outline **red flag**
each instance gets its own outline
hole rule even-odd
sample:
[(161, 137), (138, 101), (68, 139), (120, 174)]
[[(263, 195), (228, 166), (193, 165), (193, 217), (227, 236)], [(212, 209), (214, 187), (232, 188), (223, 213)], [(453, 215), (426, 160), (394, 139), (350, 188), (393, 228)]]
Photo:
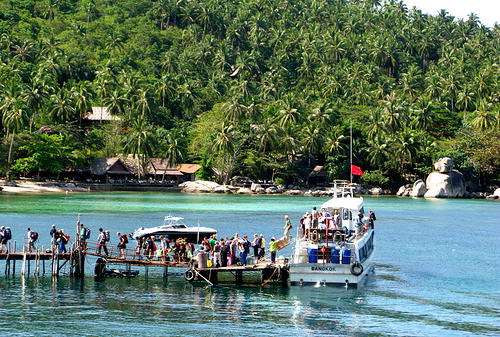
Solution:
[(360, 167), (353, 165), (351, 165), (351, 174), (353, 175), (357, 175), (362, 176), (363, 174), (363, 173)]

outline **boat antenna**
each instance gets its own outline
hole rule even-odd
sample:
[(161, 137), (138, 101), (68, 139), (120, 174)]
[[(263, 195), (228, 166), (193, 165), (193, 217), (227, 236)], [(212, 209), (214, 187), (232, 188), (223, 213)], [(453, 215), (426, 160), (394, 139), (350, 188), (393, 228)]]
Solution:
[(199, 242), (200, 232), (200, 222), (198, 218), (197, 234), (197, 240), (196, 244), (200, 243)]
[(352, 167), (353, 163), (352, 146), (353, 146), (352, 127), (352, 119), (350, 122), (350, 182), (352, 185), (353, 181)]

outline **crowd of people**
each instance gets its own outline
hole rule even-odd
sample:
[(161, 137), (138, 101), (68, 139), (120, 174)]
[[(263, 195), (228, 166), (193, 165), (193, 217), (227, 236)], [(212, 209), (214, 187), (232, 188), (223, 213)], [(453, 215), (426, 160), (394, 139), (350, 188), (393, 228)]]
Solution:
[[(351, 229), (346, 226), (343, 222), (347, 223), (350, 218), (348, 213), (342, 215), (339, 210), (334, 210), (333, 215), (325, 209), (318, 211), (315, 206), (310, 212), (306, 212), (301, 218), (299, 222), (300, 224), (300, 230), (299, 234), (301, 237), (305, 237), (309, 234), (311, 230), (329, 231), (338, 230), (343, 230), (346, 235), (357, 235), (365, 232), (370, 228), (374, 228), (374, 222), (376, 218), (374, 211), (370, 210), (367, 220), (362, 212), (358, 212), (358, 216), (355, 220), (355, 226)], [(344, 212), (349, 212), (349, 210), (344, 210)]]
[[(182, 262), (188, 262), (199, 253), (206, 253), (212, 266), (222, 267), (234, 265), (240, 265), (255, 264), (265, 259), (266, 253), (266, 241), (263, 234), (254, 234), (251, 241), (247, 235), (241, 236), (237, 232), (231, 237), (217, 238), (215, 234), (202, 240), (201, 244), (197, 247), (185, 238), (179, 238), (173, 241), (166, 236), (157, 237), (153, 236), (144, 237), (137, 240), (134, 254), (128, 254), (129, 257), (136, 258), (156, 259), (165, 261)], [(61, 253), (67, 253), (67, 245), (70, 241), (71, 237), (53, 224), (49, 232), (51, 240), (50, 251)], [(100, 227), (98, 230), (96, 254), (109, 256), (110, 232)], [(88, 242), (91, 237), (91, 229), (79, 223), (75, 241), (86, 251)], [(25, 239), (25, 248), (27, 252), (36, 252), (39, 234), (27, 227)], [(0, 253), (8, 248), (8, 243), (12, 238), (12, 233), (10, 228), (2, 226), (0, 230)], [(118, 232), (116, 234), (118, 239), (117, 248), (119, 252), (119, 257), (127, 257), (126, 247), (129, 242), (126, 234)], [(272, 236), (269, 243), (269, 250), (272, 262), (276, 262), (276, 254), (279, 249), (277, 240)], [(284, 238), (291, 238), (290, 231), (292, 227), (290, 219), (285, 215)]]

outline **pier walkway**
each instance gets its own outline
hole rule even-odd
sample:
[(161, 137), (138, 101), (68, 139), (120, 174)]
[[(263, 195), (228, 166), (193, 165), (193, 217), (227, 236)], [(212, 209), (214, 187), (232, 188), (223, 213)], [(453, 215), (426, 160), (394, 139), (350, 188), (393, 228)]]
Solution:
[[(77, 241), (70, 245), (67, 253), (59, 253), (50, 246), (47, 250), (42, 246), (35, 251), (29, 252), (24, 244), (21, 251), (17, 251), (17, 243), (8, 246), (8, 251), (0, 252), (0, 260), (5, 260), (5, 275), (16, 275), (16, 262), (20, 261), (18, 269), (22, 276), (27, 275), (43, 276), (49, 273), (53, 276), (58, 277), (64, 267), (69, 267), (69, 277), (84, 277), (86, 256), (92, 256), (96, 258), (94, 273), (98, 277), (105, 277), (107, 266), (112, 265), (124, 266), (129, 272), (131, 266), (145, 267), (145, 276), (148, 276), (149, 267), (163, 267), (163, 277), (167, 278), (169, 267), (184, 268), (185, 279), (190, 282), (197, 281), (202, 281), (212, 285), (225, 282), (240, 284), (246, 283), (242, 275), (251, 273), (256, 274), (261, 273), (257, 281), (264, 285), (272, 282), (286, 284), (288, 280), (288, 265), (286, 261), (280, 261), (273, 264), (268, 259), (254, 264), (242, 265), (233, 265), (222, 267), (209, 267), (204, 264), (200, 267), (197, 260), (175, 260), (171, 257), (148, 257), (147, 255), (139, 254), (133, 249), (126, 249), (122, 255), (117, 247), (109, 247), (107, 255), (98, 252), (97, 243), (89, 241), (84, 244)], [(257, 280), (253, 278), (253, 283)]]

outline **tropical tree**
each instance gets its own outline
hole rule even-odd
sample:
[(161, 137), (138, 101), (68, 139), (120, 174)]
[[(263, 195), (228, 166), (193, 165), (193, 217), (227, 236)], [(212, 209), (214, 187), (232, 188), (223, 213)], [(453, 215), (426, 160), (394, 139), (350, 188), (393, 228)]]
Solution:
[(149, 161), (154, 151), (154, 147), (156, 143), (156, 140), (154, 136), (154, 130), (152, 126), (147, 123), (145, 119), (139, 116), (133, 120), (128, 128), (123, 140), (123, 145), (124, 153), (131, 155), (137, 160), (138, 166), (138, 171), (139, 179), (146, 172), (149, 164)]

